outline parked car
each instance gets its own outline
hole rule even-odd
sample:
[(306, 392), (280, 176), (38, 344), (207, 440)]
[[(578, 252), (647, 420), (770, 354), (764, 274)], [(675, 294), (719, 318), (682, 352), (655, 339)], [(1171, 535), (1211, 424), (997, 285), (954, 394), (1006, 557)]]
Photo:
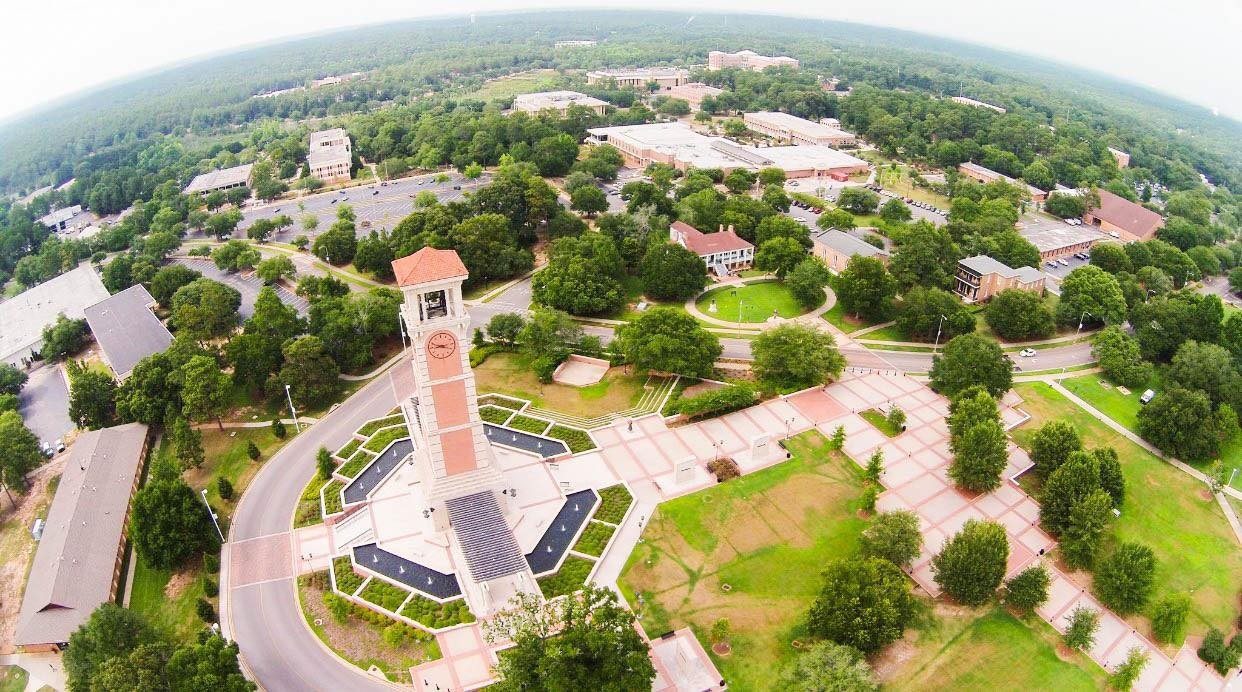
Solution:
[(1064, 259), (1061, 259), (1057, 260), (1058, 264), (1064, 267), (1068, 267), (1069, 265), (1068, 261)]
[(59, 453), (65, 451), (66, 447), (62, 439), (58, 438), (53, 444), (56, 452)]
[(1021, 350), (1019, 354), (1022, 357), (1034, 357), (1036, 354), (1036, 350), (1029, 348)]
[(1151, 401), (1154, 398), (1155, 394), (1154, 390), (1150, 389), (1146, 389), (1140, 397), (1140, 404), (1145, 405)]
[(1055, 269), (1058, 265), (1055, 261), (1048, 261), (1044, 264), (1049, 268)]

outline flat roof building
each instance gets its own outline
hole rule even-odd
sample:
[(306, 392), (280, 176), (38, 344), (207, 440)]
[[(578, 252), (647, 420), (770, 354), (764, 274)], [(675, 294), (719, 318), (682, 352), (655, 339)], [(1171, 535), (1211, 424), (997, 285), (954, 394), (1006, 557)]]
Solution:
[(737, 235), (732, 226), (722, 228), (714, 233), (704, 233), (682, 221), (674, 221), (670, 228), (670, 241), (690, 250), (702, 258), (710, 271), (723, 278), (737, 271), (750, 268), (754, 258), (754, 245)]
[(120, 380), (124, 381), (142, 358), (165, 351), (174, 339), (169, 331), (153, 312), (156, 301), (142, 284), (137, 284), (84, 309), (85, 317), (95, 339), (100, 346), (105, 361)]
[(789, 178), (827, 176), (836, 173), (847, 175), (870, 170), (867, 162), (826, 146), (816, 145), (757, 147), (742, 145), (722, 137), (702, 135), (683, 122), (671, 122), (596, 128), (589, 129), (588, 144), (609, 144), (621, 151), (629, 165), (641, 168), (656, 162), (668, 164), (680, 170), (691, 168), (720, 168), (726, 173), (739, 168), (754, 170), (769, 167), (783, 168)]
[(1087, 252), (1097, 243), (1107, 239), (1107, 235), (1090, 226), (1084, 225), (1077, 226), (1058, 221), (1048, 221), (1022, 225), (1018, 230), (1019, 234), (1038, 249), (1042, 260), (1049, 260), (1082, 252)]
[(959, 260), (955, 280), (955, 292), (967, 303), (985, 302), (1002, 290), (1014, 288), (1042, 293), (1045, 285), (1044, 273), (1031, 267), (1012, 268), (985, 254)]
[(745, 124), (751, 130), (779, 140), (799, 144), (814, 144), (836, 147), (853, 146), (857, 140), (854, 135), (841, 129), (802, 118), (787, 113), (762, 111), (763, 112), (746, 113), (743, 118)]
[(873, 257), (886, 264), (889, 259), (889, 252), (864, 241), (855, 236), (836, 229), (830, 229), (825, 231), (813, 233), (811, 237), (812, 243), (812, 254), (821, 259), (833, 273), (839, 273), (845, 269), (851, 259), (856, 256)]
[(612, 81), (620, 88), (632, 88), (645, 89), (649, 83), (654, 83), (660, 88), (666, 90), (689, 83), (690, 79), (688, 70), (682, 68), (661, 67), (635, 68), (609, 69), (588, 71), (586, 75), (588, 85)]
[(71, 633), (88, 620), (97, 606), (115, 599), (123, 555), (130, 501), (137, 487), (147, 445), (147, 426), (139, 422), (83, 433), (71, 447), (32, 563), (15, 632), (15, 644), (26, 652), (59, 651), (67, 644)]
[(998, 180), (1002, 180), (1012, 185), (1018, 186), (1026, 189), (1033, 202), (1040, 204), (1046, 200), (1047, 192), (1006, 175), (972, 162), (966, 162), (959, 165), (959, 173), (985, 184)]
[(736, 68), (760, 71), (769, 67), (785, 67), (796, 69), (801, 66), (797, 59), (787, 56), (769, 56), (761, 55), (749, 50), (743, 50), (732, 53), (728, 53), (720, 51), (710, 51), (708, 55), (708, 62), (707, 69), (715, 71), (726, 68)]
[(594, 40), (561, 40), (555, 42), (554, 46), (557, 48), (574, 48), (595, 46), (597, 42)]
[(558, 91), (539, 92), (519, 95), (514, 98), (514, 110), (519, 112), (536, 113), (546, 110), (556, 111), (561, 117), (565, 116), (571, 106), (579, 106), (588, 109), (598, 115), (604, 115), (608, 104), (603, 100), (575, 91), (562, 90)]
[(1084, 223), (1092, 225), (1113, 237), (1126, 242), (1151, 240), (1162, 226), (1164, 221), (1160, 214), (1103, 189), (1097, 190), (1100, 202), (1098, 207), (1088, 209), (1083, 216)]
[(57, 233), (67, 230), (73, 219), (77, 216), (82, 213), (83, 209), (81, 205), (75, 205), (50, 212), (37, 220), (40, 224)]
[(333, 183), (351, 180), (352, 152), (351, 140), (344, 128), (334, 128), (327, 130), (314, 132), (309, 135), (307, 161), (311, 176), (318, 178), (326, 183)]
[(667, 95), (673, 98), (678, 98), (686, 100), (694, 111), (700, 110), (703, 97), (716, 97), (723, 93), (722, 89), (698, 82), (693, 82), (674, 87), (668, 90)]
[(33, 287), (9, 300), (0, 303), (0, 361), (19, 367), (26, 365), (41, 348), (43, 329), (55, 322), (61, 313), (70, 319), (83, 319), (85, 308), (106, 298), (110, 295), (90, 263), (83, 263), (76, 268)]
[(196, 193), (204, 196), (218, 190), (225, 190), (248, 186), (253, 164), (244, 164), (234, 167), (216, 170), (196, 176), (183, 191), (186, 195)]
[(963, 96), (955, 96), (950, 99), (957, 103), (973, 107), (989, 109), (1002, 114), (1007, 113), (1007, 109), (996, 105)]

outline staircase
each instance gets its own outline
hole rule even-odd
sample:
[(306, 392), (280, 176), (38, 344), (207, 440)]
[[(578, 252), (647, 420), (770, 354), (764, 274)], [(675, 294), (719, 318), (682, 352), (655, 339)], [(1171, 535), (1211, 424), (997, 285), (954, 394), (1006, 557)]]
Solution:
[(494, 494), (490, 491), (482, 491), (471, 495), (450, 499), (446, 503), (450, 523), (466, 561), (472, 579), (476, 584), (527, 571), (527, 563), (506, 521)]

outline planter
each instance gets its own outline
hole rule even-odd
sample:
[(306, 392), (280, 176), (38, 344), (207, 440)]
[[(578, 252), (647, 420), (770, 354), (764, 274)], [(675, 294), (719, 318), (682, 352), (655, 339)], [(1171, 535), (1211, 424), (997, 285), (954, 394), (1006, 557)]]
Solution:
[(731, 652), (731, 646), (726, 642), (717, 642), (710, 647), (713, 653), (719, 656), (728, 656)]

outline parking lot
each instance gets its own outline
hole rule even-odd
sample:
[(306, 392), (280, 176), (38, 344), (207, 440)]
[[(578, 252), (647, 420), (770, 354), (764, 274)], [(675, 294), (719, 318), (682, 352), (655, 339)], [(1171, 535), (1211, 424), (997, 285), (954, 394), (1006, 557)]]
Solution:
[(1086, 259), (1069, 255), (1054, 260), (1047, 260), (1042, 262), (1039, 269), (1059, 280), (1064, 279), (1070, 272), (1079, 267), (1089, 264), (1089, 254)]
[[(264, 285), (262, 280), (252, 272), (246, 274), (225, 272), (217, 268), (211, 260), (195, 258), (178, 258), (175, 262), (199, 272), (205, 277), (232, 287), (241, 293), (241, 304), (239, 308), (239, 314), (244, 321), (254, 314), (255, 301)], [(296, 295), (281, 286), (273, 286), (282, 302), (295, 308), (299, 315), (305, 318), (309, 313), (309, 304), (306, 299)]]

